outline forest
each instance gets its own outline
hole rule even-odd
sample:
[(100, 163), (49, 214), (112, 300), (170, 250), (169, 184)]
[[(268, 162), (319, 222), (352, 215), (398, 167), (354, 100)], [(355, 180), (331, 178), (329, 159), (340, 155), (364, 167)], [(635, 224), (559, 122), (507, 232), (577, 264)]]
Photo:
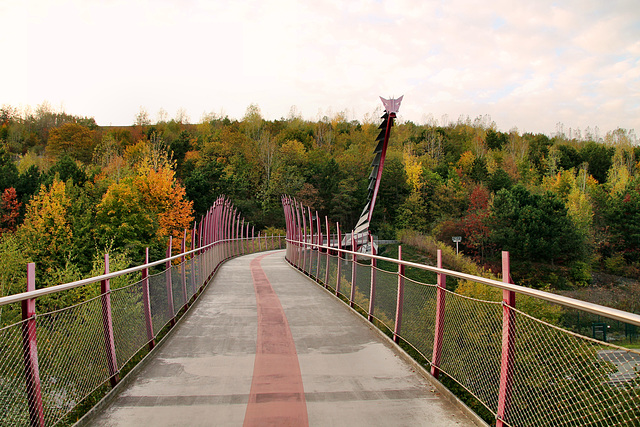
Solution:
[[(258, 230), (273, 232), (285, 228), (280, 196), (287, 193), (348, 230), (354, 226), (366, 201), (369, 172), (382, 112), (377, 111), (358, 122), (341, 112), (312, 121), (303, 119), (294, 109), (280, 120), (264, 120), (258, 105), (250, 105), (241, 121), (214, 114), (206, 115), (195, 125), (181, 118), (151, 121), (143, 108), (130, 126), (99, 126), (94, 119), (56, 112), (46, 103), (31, 111), (5, 106), (0, 109), (0, 296), (21, 292), (27, 262), (37, 262), (37, 287), (52, 286), (98, 273), (101, 256), (107, 251), (125, 266), (142, 262), (147, 245), (154, 260), (162, 257), (170, 235), (176, 243), (220, 195), (226, 195)], [(555, 135), (520, 133), (516, 128), (503, 133), (488, 116), (438, 123), (434, 119), (421, 125), (400, 119), (393, 128), (371, 231), (381, 239), (394, 239), (410, 230), (453, 246), (452, 236), (461, 236), (460, 252), (485, 269), (498, 269), (501, 250), (510, 250), (518, 283), (539, 288), (568, 289), (588, 286), (597, 272), (640, 279), (640, 148), (634, 132), (619, 128), (600, 135), (598, 129), (564, 132), (560, 124)]]

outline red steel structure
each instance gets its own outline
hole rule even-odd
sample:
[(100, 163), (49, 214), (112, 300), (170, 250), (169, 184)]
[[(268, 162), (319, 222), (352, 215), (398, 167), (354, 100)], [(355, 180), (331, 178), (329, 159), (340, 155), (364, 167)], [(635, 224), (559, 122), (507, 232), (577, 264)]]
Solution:
[(369, 227), (374, 209), (379, 189), (392, 127), (403, 98), (403, 96), (396, 99), (385, 99), (380, 97), (385, 108), (385, 113), (382, 117), (383, 121), (379, 127), (380, 132), (376, 140), (377, 144), (374, 150), (375, 157), (371, 165), (372, 171), (369, 177), (368, 195), (367, 202), (353, 230), (353, 235), (359, 235), (363, 233), (369, 233)]

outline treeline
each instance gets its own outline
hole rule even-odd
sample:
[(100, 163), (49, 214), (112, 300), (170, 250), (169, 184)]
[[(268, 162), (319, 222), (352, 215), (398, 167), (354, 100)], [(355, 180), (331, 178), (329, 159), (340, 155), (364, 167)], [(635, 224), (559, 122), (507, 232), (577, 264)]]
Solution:
[[(280, 195), (288, 194), (342, 225), (343, 230), (353, 227), (365, 202), (378, 120), (349, 121), (343, 113), (310, 122), (293, 113), (279, 120), (265, 121), (256, 105), (250, 105), (241, 121), (210, 114), (198, 124), (187, 124), (178, 119), (151, 123), (143, 113), (136, 118), (136, 124), (124, 127), (100, 127), (93, 119), (54, 112), (45, 105), (28, 114), (5, 106), (0, 111), (0, 207), (2, 295), (19, 291), (12, 275), (19, 275), (26, 261), (36, 261), (41, 272), (39, 286), (46, 286), (90, 273), (105, 250), (121, 253), (134, 264), (140, 262), (144, 246), (151, 244), (158, 258), (163, 253), (169, 234), (177, 238), (222, 194), (226, 195), (258, 229), (284, 227)], [(592, 268), (637, 277), (640, 270), (640, 151), (634, 134), (620, 128), (600, 138), (588, 133), (579, 137), (499, 131), (487, 116), (472, 120), (463, 118), (448, 125), (400, 123), (393, 130), (372, 227), (381, 238), (394, 238), (399, 229), (412, 229), (450, 243), (452, 236), (462, 236), (461, 251), (490, 267), (502, 250), (512, 251), (512, 258), (564, 268), (569, 273), (563, 284), (589, 283)], [(548, 278), (524, 281), (541, 287)]]

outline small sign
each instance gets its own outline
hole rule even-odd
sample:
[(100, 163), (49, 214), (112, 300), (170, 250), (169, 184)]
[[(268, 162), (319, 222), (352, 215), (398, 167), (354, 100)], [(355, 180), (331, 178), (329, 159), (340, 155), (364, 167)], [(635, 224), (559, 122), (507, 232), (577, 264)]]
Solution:
[(461, 242), (462, 238), (461, 236), (454, 236), (453, 235), (452, 240), (454, 243), (458, 243)]

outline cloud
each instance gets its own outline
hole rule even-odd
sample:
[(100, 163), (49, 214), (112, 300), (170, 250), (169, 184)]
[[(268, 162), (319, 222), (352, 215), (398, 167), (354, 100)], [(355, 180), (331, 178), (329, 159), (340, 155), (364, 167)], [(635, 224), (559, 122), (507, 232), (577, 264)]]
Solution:
[(183, 106), (193, 119), (205, 112), (223, 110), (240, 119), (249, 103), (258, 103), (267, 119), (286, 116), (293, 104), (308, 118), (315, 119), (318, 111), (349, 111), (358, 119), (378, 108), (377, 96), (406, 95), (400, 114), (405, 119), (419, 122), (429, 117), (491, 114), (500, 128), (553, 133), (559, 120), (567, 127), (640, 128), (640, 23), (636, 1), (599, 2), (578, 0), (529, 2), (500, 0), (492, 3), (467, 0), (433, 1), (401, 0), (387, 3), (373, 0), (300, 2), (291, 0), (250, 0), (241, 2), (193, 0), (124, 1), (68, 0), (53, 3), (40, 0), (1, 3), (0, 40), (7, 49), (11, 65), (0, 70), (3, 80), (13, 82), (0, 102), (13, 104), (64, 103), (71, 114), (94, 115), (100, 124), (130, 124), (142, 104), (153, 115), (162, 107), (171, 115)]

